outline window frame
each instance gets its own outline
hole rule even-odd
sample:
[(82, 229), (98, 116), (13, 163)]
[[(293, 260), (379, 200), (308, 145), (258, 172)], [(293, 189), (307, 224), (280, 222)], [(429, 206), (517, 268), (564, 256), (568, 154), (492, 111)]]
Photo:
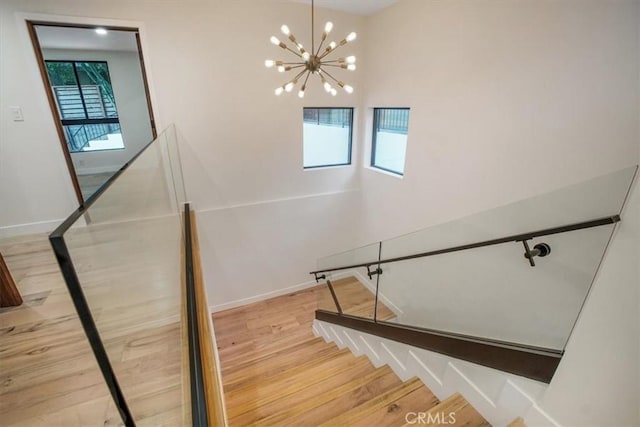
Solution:
[[(371, 147), (370, 167), (376, 169), (392, 174), (399, 177), (404, 177), (404, 171), (402, 172), (397, 171), (377, 165), (375, 164), (376, 152), (377, 137), (378, 129), (377, 131), (378, 123), (378, 112), (381, 110), (405, 110), (410, 112), (410, 107), (373, 107), (373, 114), (372, 139)], [(405, 134), (408, 140), (408, 132), (409, 128), (408, 126), (409, 118), (407, 118), (407, 130)], [(405, 165), (406, 163), (406, 151), (405, 153)]]
[[(47, 74), (47, 79), (51, 93), (58, 111), (59, 121), (63, 129), (66, 144), (70, 153), (76, 154), (80, 153), (125, 150), (126, 148), (123, 138), (123, 146), (119, 148), (110, 148), (86, 151), (82, 150), (72, 150), (68, 140), (66, 126), (77, 126), (97, 124), (111, 124), (120, 126), (120, 118), (117, 106), (114, 99), (115, 117), (93, 118), (89, 118), (89, 112), (87, 108), (78, 71), (77, 63), (92, 63), (105, 64), (109, 78), (109, 82), (111, 85), (111, 75), (108, 61), (104, 60), (85, 60), (79, 59), (75, 60), (65, 59), (43, 59), (44, 66)], [(48, 73), (47, 66), (48, 63), (66, 63), (71, 65), (73, 70), (76, 85), (79, 94), (85, 117), (84, 119), (63, 119), (62, 114), (62, 109), (55, 88), (60, 86), (54, 86)], [(101, 93), (101, 103), (104, 104)]]
[[(303, 128), (305, 121), (304, 116), (305, 110), (348, 110), (350, 114), (350, 119), (348, 143), (348, 153), (347, 163), (325, 164), (321, 165), (307, 166), (304, 165), (304, 153), (303, 156), (303, 170), (310, 170), (315, 169), (348, 166), (352, 166), (352, 150), (353, 138), (354, 116), (355, 107), (308, 107), (304, 106), (303, 109)], [(304, 131), (303, 133), (303, 154), (304, 152)]]

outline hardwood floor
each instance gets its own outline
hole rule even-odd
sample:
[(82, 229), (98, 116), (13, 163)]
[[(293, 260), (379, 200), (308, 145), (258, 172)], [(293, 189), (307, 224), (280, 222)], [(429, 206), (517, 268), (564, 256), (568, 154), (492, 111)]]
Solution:
[(0, 419), (3, 426), (55, 426), (104, 425), (110, 409), (110, 396), (92, 353), (45, 235), (38, 235), (1, 240), (0, 246), (24, 300), (23, 306), (0, 309)]
[[(213, 314), (214, 325), (217, 336), (229, 426), (263, 425), (278, 426), (399, 426), (405, 424), (407, 412), (425, 412), (440, 405), (438, 400), (416, 377), (403, 383), (386, 365), (376, 369), (365, 356), (356, 357), (347, 349), (342, 350), (313, 335), (311, 328), (315, 309), (320, 308), (335, 310), (331, 296), (325, 284), (303, 291)], [(367, 316), (373, 313), (373, 295), (354, 278), (345, 278), (332, 283), (344, 312)], [(476, 427), (489, 425), (478, 413), (461, 413), (463, 423), (454, 425)], [(384, 320), (395, 316), (388, 308), (380, 306), (378, 316)], [(456, 410), (474, 410), (457, 402)]]
[[(188, 386), (183, 356), (180, 316), (180, 227), (170, 218), (158, 218), (138, 223), (98, 224), (70, 231), (66, 239), (88, 302), (108, 356), (131, 411), (139, 426), (183, 425), (188, 409), (183, 388)], [(25, 302), (22, 306), (0, 310), (0, 423), (4, 426), (105, 426), (122, 425), (90, 348), (45, 235), (0, 240), (0, 247)]]
[(109, 172), (90, 174), (81, 174), (77, 175), (78, 180), (81, 190), (84, 199), (86, 200), (108, 180), (116, 171), (111, 171), (113, 172)]

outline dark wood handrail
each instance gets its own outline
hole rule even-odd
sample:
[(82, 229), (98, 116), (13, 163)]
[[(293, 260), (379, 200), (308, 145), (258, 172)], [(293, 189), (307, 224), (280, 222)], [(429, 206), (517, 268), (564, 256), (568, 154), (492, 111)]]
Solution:
[(441, 249), (413, 254), (405, 256), (383, 259), (332, 268), (313, 271), (309, 274), (316, 275), (322, 273), (362, 267), (369, 267), (377, 265), (397, 262), (443, 254), (471, 249), (489, 246), (511, 242), (523, 242), (537, 237), (556, 234), (583, 229), (605, 225), (614, 224), (620, 221), (620, 215), (614, 215), (593, 220), (587, 221), (525, 233), (518, 234), (500, 238), (473, 243)]
[(441, 331), (410, 326), (387, 321), (381, 321), (323, 310), (317, 310), (315, 315), (316, 319), (413, 346), (467, 361), (547, 383), (551, 381), (564, 353), (560, 350), (537, 347)]

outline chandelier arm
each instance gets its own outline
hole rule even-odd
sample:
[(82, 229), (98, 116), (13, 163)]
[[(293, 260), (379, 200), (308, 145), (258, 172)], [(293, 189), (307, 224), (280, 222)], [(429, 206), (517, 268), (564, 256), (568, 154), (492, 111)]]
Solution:
[(330, 54), (334, 52), (341, 47), (341, 45), (337, 45), (336, 47), (331, 50), (324, 53), (319, 57), (319, 59), (323, 59), (324, 58)]
[(287, 45), (285, 48), (285, 49), (289, 51), (295, 55), (303, 59), (302, 55), (288, 47)]
[(299, 78), (308, 70), (304, 69), (306, 70), (303, 70), (294, 77), (290, 82), (293, 82), (299, 80)]
[(319, 46), (315, 54), (316, 58), (319, 55), (323, 44), (326, 38), (327, 37), (323, 37), (320, 42)]
[(307, 72), (303, 85), (303, 87), (306, 87), (307, 82), (310, 76), (311, 72), (310, 70), (307, 70)]
[(347, 69), (344, 67), (342, 67), (342, 65), (335, 64), (331, 64), (324, 62), (323, 61), (322, 66), (334, 67), (339, 68), (343, 68)]
[(323, 70), (321, 71), (333, 80), (338, 84), (341, 82), (338, 80), (325, 70)]

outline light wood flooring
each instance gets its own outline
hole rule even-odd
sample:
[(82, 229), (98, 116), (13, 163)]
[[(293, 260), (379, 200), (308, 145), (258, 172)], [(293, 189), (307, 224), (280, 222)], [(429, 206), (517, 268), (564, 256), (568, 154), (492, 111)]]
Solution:
[[(220, 358), (229, 425), (234, 426), (264, 425), (281, 426), (400, 426), (406, 423), (405, 415), (409, 412), (456, 412), (458, 426), (489, 426), (487, 422), (458, 394), (441, 403), (416, 377), (403, 383), (387, 365), (376, 369), (365, 356), (356, 357), (347, 349), (342, 350), (314, 336), (311, 330), (315, 309), (320, 308), (335, 310), (328, 290), (324, 284), (304, 291), (213, 314)], [(334, 287), (345, 313), (369, 315), (373, 312), (373, 295), (354, 278), (347, 278), (334, 282)], [(379, 309), (379, 318), (388, 319), (394, 316), (385, 306)]]
[[(95, 321), (112, 365), (138, 426), (181, 426), (188, 410), (183, 389), (186, 376), (182, 357), (182, 339), (180, 325), (180, 227), (171, 218), (159, 218), (152, 221), (94, 225), (69, 231), (67, 241)], [(22, 306), (0, 309), (0, 426), (115, 426), (121, 423), (78, 318), (46, 236), (39, 235), (1, 240), (0, 247), (25, 302)]]
[(115, 172), (116, 171), (109, 172), (90, 174), (81, 174), (77, 175), (78, 180), (84, 200), (86, 200), (106, 182)]

